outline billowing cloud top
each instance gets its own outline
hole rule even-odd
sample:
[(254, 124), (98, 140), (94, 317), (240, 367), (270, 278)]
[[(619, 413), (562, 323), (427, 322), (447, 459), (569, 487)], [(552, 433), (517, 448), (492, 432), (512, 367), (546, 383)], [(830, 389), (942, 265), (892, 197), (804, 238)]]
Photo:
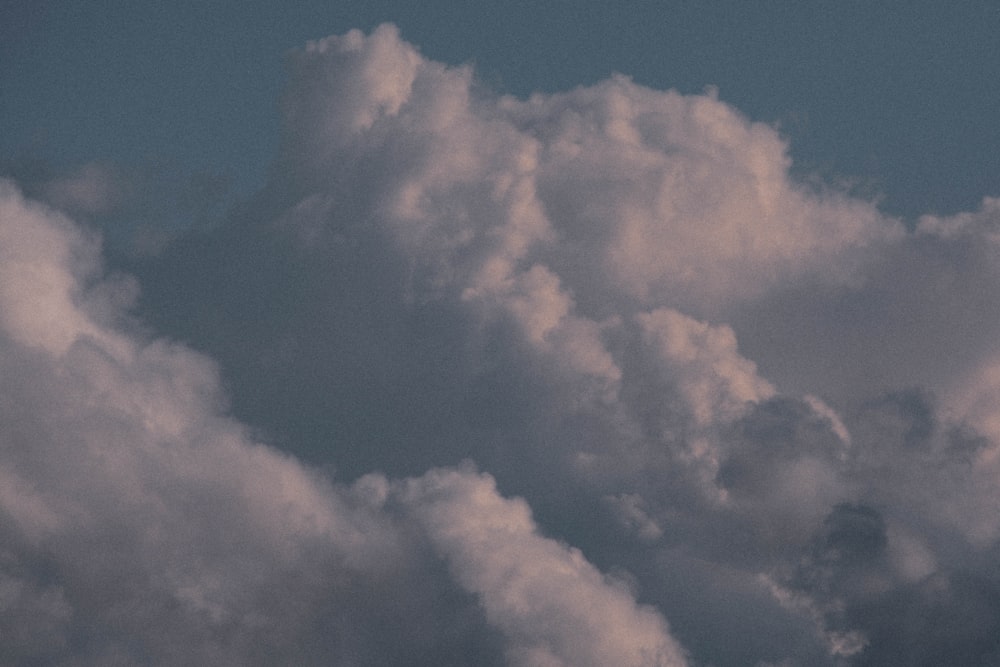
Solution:
[[(790, 177), (785, 142), (773, 128), (747, 120), (710, 91), (697, 97), (650, 90), (621, 77), (566, 93), (519, 100), (483, 90), (470, 71), (426, 60), (390, 26), (313, 42), (291, 57), (281, 152), (256, 199), (210, 232), (189, 235), (129, 267), (135, 278), (104, 268), (97, 239), (56, 209), (94, 208), (95, 176), (52, 188), (49, 205), (26, 199), (12, 183), (0, 188), (0, 655), (10, 664), (234, 664), (796, 665), (987, 664), (1000, 660), (1000, 491), (1000, 374), (996, 200), (955, 218), (924, 217), (912, 232), (847, 193), (805, 187)], [(957, 361), (925, 363), (930, 350)]]

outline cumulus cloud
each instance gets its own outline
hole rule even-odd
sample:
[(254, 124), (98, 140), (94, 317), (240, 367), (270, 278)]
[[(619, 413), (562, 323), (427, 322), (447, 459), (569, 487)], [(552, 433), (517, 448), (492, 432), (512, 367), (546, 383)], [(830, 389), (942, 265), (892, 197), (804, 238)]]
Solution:
[[(996, 202), (951, 218), (924, 217), (912, 231), (846, 192), (804, 186), (790, 176), (786, 142), (773, 128), (747, 119), (713, 92), (690, 96), (647, 89), (622, 76), (564, 93), (518, 99), (486, 91), (470, 69), (427, 60), (391, 26), (315, 41), (290, 56), (281, 148), (265, 188), (213, 229), (177, 238), (155, 256), (130, 261), (131, 279), (103, 269), (97, 240), (68, 219), (5, 185), (0, 197), (0, 308), (3, 416), (0, 490), (4, 635), (15, 658), (76, 662), (597, 665), (864, 665), (906, 653), (911, 664), (984, 664), (997, 656), (999, 513), (996, 393)], [(962, 630), (926, 629), (926, 617), (965, 618)]]
[(489, 477), (476, 477), (460, 471), (433, 471), (421, 478), (409, 481), (404, 496), (416, 509), (417, 520), (425, 526), (432, 540), (446, 555), (458, 579), (466, 588), (480, 595), (487, 617), (513, 639), (508, 651), (511, 664), (522, 665), (681, 665), (688, 664), (680, 648), (669, 636), (661, 616), (650, 607), (637, 607), (627, 587), (611, 582), (594, 568), (577, 549), (563, 546), (538, 535), (525, 502), (501, 499)]
[(832, 280), (849, 280), (863, 253), (852, 252), (899, 236), (899, 226), (883, 219), (872, 205), (831, 192), (814, 195), (789, 179), (786, 144), (773, 128), (747, 120), (713, 94), (689, 97), (646, 89), (622, 77), (561, 95), (487, 99), (476, 91), (469, 68), (448, 68), (420, 57), (391, 27), (383, 26), (366, 39), (356, 32), (315, 42), (293, 58), (293, 77), (286, 98), (287, 141), (282, 167), (297, 189), (353, 190), (356, 178), (365, 178), (361, 195), (377, 210), (379, 221), (433, 277), (485, 291), (509, 278), (510, 264), (541, 259), (572, 289), (596, 296), (637, 299), (649, 303), (676, 302), (704, 312), (720, 302), (751, 297), (805, 273), (819, 273)]
[[(116, 290), (102, 278), (97, 247), (74, 223), (3, 184), (0, 234), (4, 240), (2, 310), (3, 415), (0, 502), (3, 513), (3, 627), (5, 659), (63, 664), (188, 664), (359, 663), (398, 662), (415, 647), (386, 648), (368, 626), (393, 615), (395, 605), (410, 605), (414, 619), (400, 618), (393, 632), (420, 634), (427, 661), (459, 662), (490, 654), (488, 623), (511, 637), (507, 652), (529, 665), (543, 655), (550, 664), (685, 664), (657, 611), (636, 605), (629, 592), (607, 580), (579, 554), (537, 534), (522, 501), (505, 500), (487, 478), (469, 470), (437, 472), (392, 486), (379, 475), (367, 477), (350, 487), (335, 487), (323, 475), (252, 439), (246, 428), (226, 417), (215, 363), (182, 346), (129, 332), (119, 308), (88, 306)], [(472, 606), (460, 592), (482, 597), (487, 619), (477, 631), (474, 610), (467, 622), (481, 647), (447, 637), (448, 610), (437, 614), (433, 598), (450, 592), (458, 609)], [(476, 564), (498, 554), (500, 571), (522, 567), (523, 580), (477, 576)], [(454, 561), (456, 585), (434, 561)], [(409, 577), (438, 576), (435, 584), (409, 582)], [(487, 519), (509, 527), (495, 537)]]

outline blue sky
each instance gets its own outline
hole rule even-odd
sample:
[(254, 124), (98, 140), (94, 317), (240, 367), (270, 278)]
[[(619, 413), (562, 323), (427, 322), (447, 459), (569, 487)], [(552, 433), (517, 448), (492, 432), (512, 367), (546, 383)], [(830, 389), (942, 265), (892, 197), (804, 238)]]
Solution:
[(73, 2), (48, 0), (41, 2), (5, 2), (1, 105), (5, 128), (0, 145), (5, 159), (42, 159), (61, 169), (96, 159), (134, 166), (149, 163), (164, 171), (197, 171), (225, 176), (241, 194), (258, 185), (277, 143), (277, 102), (284, 80), (283, 60), (287, 51), (312, 39), (391, 21), (430, 58), (453, 64), (472, 63), (486, 86), (518, 95), (564, 90), (598, 81), (613, 72), (625, 73), (646, 86), (692, 93), (717, 85), (722, 98), (754, 119), (776, 124), (789, 139), (799, 168), (830, 178), (852, 179), (862, 193), (884, 197), (883, 207), (893, 214), (951, 213), (974, 207), (982, 196), (1000, 190), (1000, 128), (1000, 9), (992, 2), (835, 3), (803, 5), (773, 2), (487, 3), (297, 2), (289, 6), (266, 3)]
[(68, 665), (404, 665), (720, 667), (837, 667), (1000, 664), (1000, 93), (1000, 7), (994, 3), (561, 2), (449, 3), (48, 2), (0, 2), (0, 664)]

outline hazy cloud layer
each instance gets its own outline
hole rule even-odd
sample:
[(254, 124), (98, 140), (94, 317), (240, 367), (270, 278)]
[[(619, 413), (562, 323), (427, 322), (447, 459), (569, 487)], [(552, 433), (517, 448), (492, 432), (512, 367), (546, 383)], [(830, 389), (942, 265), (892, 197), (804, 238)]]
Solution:
[[(902, 654), (907, 664), (985, 665), (1000, 659), (1000, 491), (1000, 375), (996, 199), (954, 218), (923, 217), (912, 231), (844, 192), (805, 187), (790, 178), (785, 142), (773, 128), (750, 121), (716, 97), (649, 90), (620, 77), (566, 93), (519, 100), (483, 90), (470, 69), (427, 61), (390, 26), (313, 42), (290, 57), (281, 151), (266, 188), (209, 232), (192, 233), (125, 267), (135, 278), (104, 270), (97, 240), (61, 214), (5, 185), (0, 193), (0, 532), (0, 645), (13, 662), (178, 664), (875, 665)], [(110, 197), (96, 171), (86, 169), (45, 195), (85, 213)]]

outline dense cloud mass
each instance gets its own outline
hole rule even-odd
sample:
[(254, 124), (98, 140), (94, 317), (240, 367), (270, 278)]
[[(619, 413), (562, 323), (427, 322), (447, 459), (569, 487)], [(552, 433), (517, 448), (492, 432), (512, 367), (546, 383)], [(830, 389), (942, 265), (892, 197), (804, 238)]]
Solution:
[(949, 217), (924, 216), (911, 228), (833, 187), (805, 186), (790, 177), (785, 141), (772, 127), (749, 121), (710, 91), (694, 96), (649, 90), (622, 76), (562, 94), (515, 99), (483, 89), (470, 69), (432, 62), (386, 26), (312, 42), (290, 58), (281, 149), (263, 190), (211, 229), (176, 238), (154, 256), (102, 259), (98, 237), (66, 216), (101, 209), (116, 191), (111, 173), (92, 168), (27, 198), (13, 183), (0, 184), (0, 657), (9, 664), (664, 665), (982, 665), (1000, 662), (1000, 306), (1000, 201), (986, 197), (980, 210)]

